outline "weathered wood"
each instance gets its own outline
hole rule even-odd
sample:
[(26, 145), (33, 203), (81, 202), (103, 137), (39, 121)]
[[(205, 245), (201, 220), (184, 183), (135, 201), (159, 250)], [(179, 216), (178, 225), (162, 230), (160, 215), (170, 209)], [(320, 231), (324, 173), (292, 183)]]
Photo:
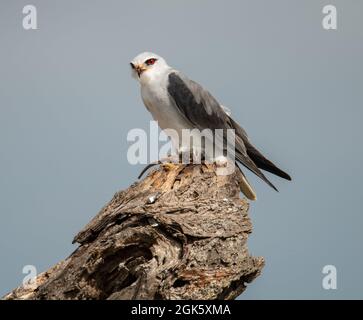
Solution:
[(253, 229), (248, 214), (248, 202), (240, 197), (240, 183), (241, 175), (217, 176), (213, 165), (165, 165), (151, 172), (145, 179), (130, 186), (127, 190), (116, 193), (114, 197), (100, 212), (73, 240), (81, 245), (68, 258), (37, 277), (37, 283), (27, 288), (19, 287), (4, 297), (4, 299), (234, 299), (244, 291), (247, 284), (260, 274), (264, 264), (263, 258), (249, 256), (246, 239)]

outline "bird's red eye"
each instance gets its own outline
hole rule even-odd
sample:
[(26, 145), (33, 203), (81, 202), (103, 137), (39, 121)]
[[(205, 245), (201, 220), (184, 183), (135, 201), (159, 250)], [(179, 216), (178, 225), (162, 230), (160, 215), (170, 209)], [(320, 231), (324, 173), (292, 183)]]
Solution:
[(151, 58), (147, 60), (146, 59), (145, 64), (149, 66), (154, 64), (157, 60), (158, 59), (152, 58)]

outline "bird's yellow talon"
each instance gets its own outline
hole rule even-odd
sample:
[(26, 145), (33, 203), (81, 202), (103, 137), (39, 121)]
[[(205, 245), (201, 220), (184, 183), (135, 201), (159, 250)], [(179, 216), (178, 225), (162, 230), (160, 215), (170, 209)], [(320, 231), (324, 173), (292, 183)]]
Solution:
[(178, 166), (174, 163), (172, 163), (166, 162), (168, 163), (163, 163), (162, 165), (165, 170), (170, 171), (171, 171), (177, 167)]

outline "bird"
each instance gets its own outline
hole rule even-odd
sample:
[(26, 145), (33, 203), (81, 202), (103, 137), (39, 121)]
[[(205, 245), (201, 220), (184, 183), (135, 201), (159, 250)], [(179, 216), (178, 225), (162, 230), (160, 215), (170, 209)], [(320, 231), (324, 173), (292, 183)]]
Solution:
[[(191, 135), (193, 141), (200, 141), (200, 131), (207, 129), (217, 131), (216, 129), (229, 130), (234, 130), (234, 156), (237, 163), (242, 165), (248, 169), (277, 191), (276, 187), (270, 182), (261, 170), (267, 171), (286, 180), (291, 180), (290, 175), (279, 168), (262, 154), (251, 142), (246, 132), (231, 116), (229, 110), (217, 101), (208, 90), (179, 71), (168, 65), (165, 59), (153, 52), (142, 52), (130, 61), (132, 75), (140, 84), (141, 97), (145, 106), (159, 126), (169, 137), (176, 148), (182, 152), (186, 151), (180, 141), (179, 137), (185, 129), (194, 131)], [(258, 199), (255, 192), (238, 165), (242, 179), (241, 190), (248, 199), (253, 200)], [(201, 151), (204, 146), (193, 144), (191, 148)], [(225, 141), (225, 134), (221, 139)]]

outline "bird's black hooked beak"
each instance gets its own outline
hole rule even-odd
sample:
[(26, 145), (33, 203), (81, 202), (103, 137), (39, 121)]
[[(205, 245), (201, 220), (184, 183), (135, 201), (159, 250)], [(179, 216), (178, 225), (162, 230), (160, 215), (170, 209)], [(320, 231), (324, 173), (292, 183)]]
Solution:
[(132, 69), (133, 69), (137, 72), (139, 79), (141, 75), (146, 69), (143, 65), (137, 64), (139, 65), (135, 65), (132, 63), (130, 63)]

